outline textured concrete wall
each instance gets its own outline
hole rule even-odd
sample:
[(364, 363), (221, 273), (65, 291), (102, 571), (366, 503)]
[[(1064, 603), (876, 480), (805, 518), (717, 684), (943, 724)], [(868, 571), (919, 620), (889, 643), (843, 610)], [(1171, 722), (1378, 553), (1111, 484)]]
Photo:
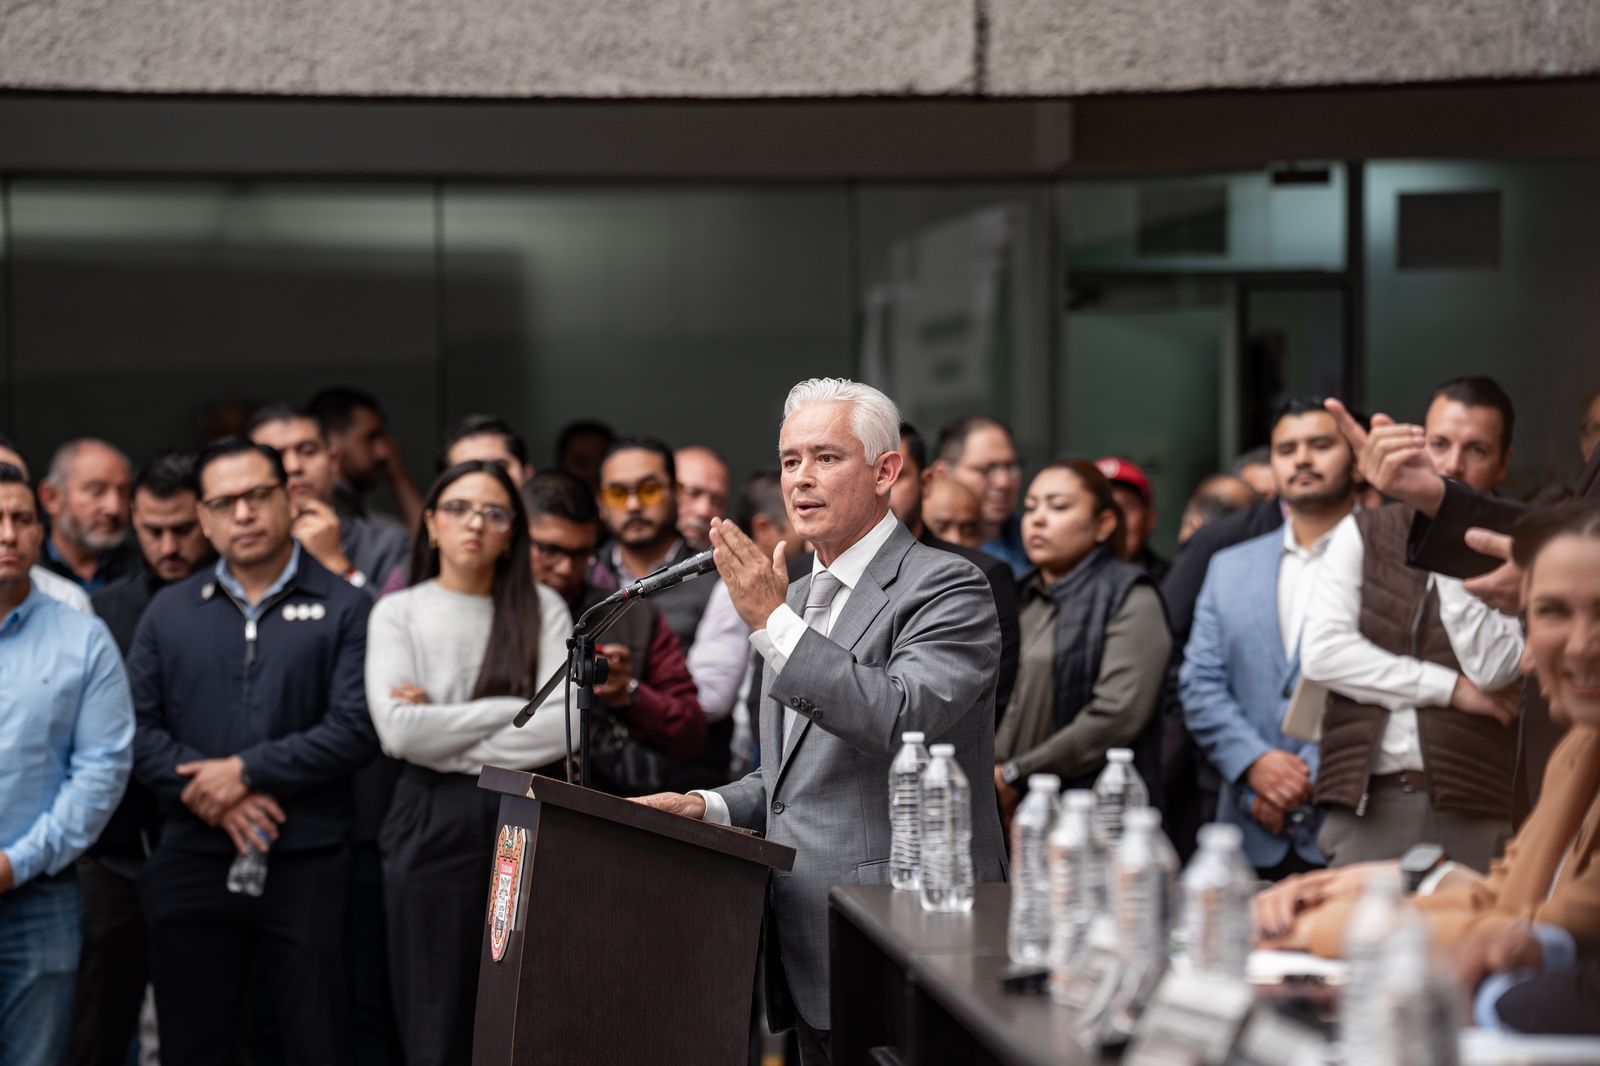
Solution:
[(0, 88), (162, 93), (449, 97), (690, 98), (988, 95), (1067, 96), (1119, 92), (1584, 76), (1600, 73), (1600, 2), (1591, 0), (540, 0), (0, 0)]

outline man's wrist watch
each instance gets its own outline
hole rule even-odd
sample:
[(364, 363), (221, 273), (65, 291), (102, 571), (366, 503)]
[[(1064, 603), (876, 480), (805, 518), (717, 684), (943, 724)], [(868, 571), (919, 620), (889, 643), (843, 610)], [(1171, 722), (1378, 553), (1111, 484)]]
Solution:
[(1007, 785), (1015, 788), (1022, 777), (1022, 772), (1015, 760), (1007, 760), (1001, 767), (1001, 779)]
[(630, 677), (625, 690), (624, 699), (622, 705), (624, 708), (631, 707), (636, 703), (637, 698), (637, 694), (641, 684), (638, 678)]
[(244, 787), (253, 790), (253, 783), (249, 768), (245, 762), (240, 756), (239, 761), (240, 770), (239, 771), (240, 780)]
[(1415, 894), (1429, 875), (1438, 867), (1447, 861), (1443, 847), (1435, 843), (1419, 843), (1408, 849), (1401, 858), (1399, 863), (1404, 894), (1409, 897)]

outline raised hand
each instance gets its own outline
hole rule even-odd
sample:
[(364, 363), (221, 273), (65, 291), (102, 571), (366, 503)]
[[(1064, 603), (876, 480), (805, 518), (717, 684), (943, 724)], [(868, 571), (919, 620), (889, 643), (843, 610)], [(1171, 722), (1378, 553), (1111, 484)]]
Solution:
[(714, 518), (711, 523), (710, 536), (718, 571), (728, 588), (732, 601), (742, 620), (753, 630), (763, 630), (772, 611), (785, 602), (788, 584), (783, 541), (776, 545), (770, 560), (732, 520)]

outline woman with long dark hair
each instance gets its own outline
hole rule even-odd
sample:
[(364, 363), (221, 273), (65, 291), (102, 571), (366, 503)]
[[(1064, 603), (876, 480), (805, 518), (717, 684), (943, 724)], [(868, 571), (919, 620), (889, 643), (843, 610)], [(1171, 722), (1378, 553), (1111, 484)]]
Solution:
[(1155, 783), (1160, 741), (1156, 713), (1172, 640), (1159, 594), (1146, 571), (1121, 559), (1122, 518), (1108, 481), (1091, 462), (1063, 459), (1041, 470), (1026, 491), (1021, 528), (1025, 551), (1036, 569), (1019, 579), (1019, 671), (1011, 701), (997, 731), (995, 780), (1003, 813), (1008, 815), (1019, 801), (1029, 773), (1054, 773), (1070, 788), (1089, 787), (1104, 765), (1109, 748), (1133, 747), (1136, 767), (1149, 785)]
[(469, 1063), (486, 888), (496, 829), (498, 800), (477, 787), (477, 774), (485, 763), (520, 769), (544, 767), (563, 757), (565, 732), (561, 690), (520, 730), (510, 723), (547, 673), (563, 662), (571, 618), (561, 598), (532, 579), (526, 518), (518, 492), (500, 465), (469, 461), (444, 470), (428, 491), (413, 553), (410, 588), (381, 599), (372, 612), (367, 645), (366, 684), (370, 711), (383, 751), (403, 762), (389, 811), (380, 832), (391, 980), (408, 1066)]

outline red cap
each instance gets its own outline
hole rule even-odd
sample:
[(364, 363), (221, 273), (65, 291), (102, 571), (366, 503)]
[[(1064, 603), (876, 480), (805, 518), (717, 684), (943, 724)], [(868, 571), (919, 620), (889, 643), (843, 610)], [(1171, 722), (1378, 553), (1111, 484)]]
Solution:
[(1135, 490), (1142, 496), (1147, 504), (1153, 503), (1153, 491), (1148, 477), (1141, 468), (1129, 461), (1121, 458), (1108, 456), (1098, 459), (1095, 465), (1105, 478), (1112, 483), (1119, 483)]

